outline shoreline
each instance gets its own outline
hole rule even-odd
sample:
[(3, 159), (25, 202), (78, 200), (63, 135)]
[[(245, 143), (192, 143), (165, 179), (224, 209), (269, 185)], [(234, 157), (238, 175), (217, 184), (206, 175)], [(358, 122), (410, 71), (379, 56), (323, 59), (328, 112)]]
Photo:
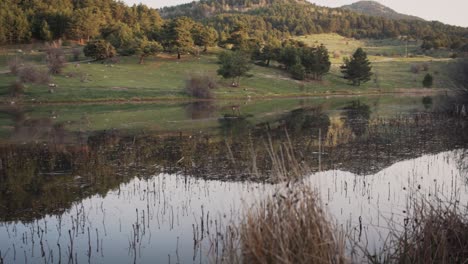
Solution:
[(454, 92), (452, 89), (430, 88), (398, 88), (393, 91), (384, 92), (380, 91), (371, 92), (367, 91), (363, 92), (349, 92), (339, 91), (326, 93), (302, 94), (289, 94), (274, 96), (257, 96), (235, 97), (222, 97), (209, 99), (187, 98), (146, 98), (116, 99), (81, 100), (65, 101), (41, 101), (31, 100), (27, 101), (17, 100), (4, 100), (0, 101), (0, 107), (19, 105), (24, 106), (49, 105), (83, 105), (98, 104), (102, 105), (109, 104), (144, 104), (165, 102), (166, 103), (180, 103), (203, 102), (232, 101), (258, 101), (265, 100), (288, 99), (302, 99), (326, 97), (345, 97), (368, 96), (376, 96), (393, 95), (400, 96), (407, 95), (411, 96), (422, 95), (429, 95), (446, 94)]

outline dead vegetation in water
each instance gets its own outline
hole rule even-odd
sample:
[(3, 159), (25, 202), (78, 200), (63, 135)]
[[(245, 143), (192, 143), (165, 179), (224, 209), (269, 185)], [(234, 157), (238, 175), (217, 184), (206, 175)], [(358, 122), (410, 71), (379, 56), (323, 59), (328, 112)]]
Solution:
[(222, 245), (222, 253), (215, 252), (214, 263), (252, 263), (256, 264), (279, 263), (347, 263), (345, 255), (345, 242), (343, 238), (330, 223), (328, 216), (323, 209), (317, 194), (306, 187), (301, 185), (294, 188), (288, 188), (286, 192), (276, 194), (262, 202), (255, 205), (248, 210), (243, 220), (237, 227), (229, 226), (223, 238)]
[(440, 201), (434, 202), (423, 201), (415, 203), (413, 217), (405, 219), (405, 225), (403, 231), (394, 231), (384, 248), (379, 254), (369, 254), (369, 252), (365, 252), (370, 263), (409, 264), (427, 264), (436, 263), (440, 264), (459, 263), (468, 263), (468, 213), (467, 208), (462, 209), (457, 201), (449, 203), (444, 203)]

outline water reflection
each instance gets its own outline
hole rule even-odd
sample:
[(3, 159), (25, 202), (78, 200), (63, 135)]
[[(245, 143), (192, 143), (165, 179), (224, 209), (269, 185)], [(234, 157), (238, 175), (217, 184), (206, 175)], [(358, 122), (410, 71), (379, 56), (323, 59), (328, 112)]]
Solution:
[[(152, 263), (155, 259), (176, 262), (207, 262), (207, 251), (218, 249), (208, 237), (219, 232), (230, 220), (238, 221), (241, 208), (283, 186), (274, 176), (275, 161), (284, 160), (283, 169), (289, 170), (288, 155), (311, 170), (311, 175), (304, 179), (319, 190), (337, 221), (359, 240), (365, 233), (368, 240), (381, 244), (380, 235), (385, 234), (385, 220), (395, 219), (398, 224), (404, 219), (408, 198), (417, 194), (466, 199), (468, 175), (466, 120), (426, 111), (389, 117), (373, 116), (369, 105), (359, 101), (350, 101), (335, 111), (327, 111), (320, 106), (298, 108), (261, 122), (255, 121), (255, 117), (235, 110), (218, 119), (219, 133), (187, 132), (159, 134), (137, 133), (115, 129), (87, 132), (69, 130), (65, 122), (51, 118), (31, 118), (23, 111), (5, 113), (15, 119), (11, 140), (0, 144), (0, 250), (7, 263), (65, 262), (116, 263)], [(193, 119), (215, 118), (205, 115), (210, 106), (187, 105), (186, 110)], [(363, 222), (366, 230), (357, 228)]]
[(214, 115), (216, 108), (214, 102), (210, 101), (195, 101), (197, 102), (192, 102), (186, 105), (185, 108), (187, 117), (194, 120), (211, 118), (215, 116)]
[(312, 136), (318, 136), (320, 131), (323, 135), (327, 135), (330, 124), (330, 119), (328, 115), (324, 113), (320, 107), (308, 108), (302, 108), (294, 110), (287, 114), (282, 121), (286, 127), (289, 133), (293, 134), (294, 136), (308, 134)]
[(359, 101), (354, 101), (349, 105), (344, 108), (345, 111), (343, 117), (347, 126), (349, 127), (356, 136), (362, 136), (366, 132), (369, 122), (371, 111), (368, 105), (362, 103), (358, 100)]
[[(210, 250), (216, 250), (218, 241), (209, 239), (222, 230), (223, 224), (239, 221), (243, 207), (284, 187), (283, 183), (272, 185), (259, 183), (214, 181), (178, 175), (158, 174), (145, 177), (136, 177), (128, 183), (120, 185), (104, 195), (95, 195), (73, 204), (71, 208), (58, 215), (49, 215), (31, 222), (5, 222), (0, 225), (0, 248), (7, 263), (69, 262), (112, 263), (152, 263), (156, 260), (178, 262), (207, 262)], [(381, 245), (388, 232), (386, 225), (390, 219), (401, 225), (411, 209), (409, 201), (411, 196), (453, 198), (466, 203), (468, 190), (461, 180), (465, 175), (457, 167), (461, 152), (456, 150), (435, 155), (429, 155), (395, 164), (374, 175), (362, 176), (337, 170), (315, 173), (304, 179), (309, 184), (321, 191), (322, 198), (338, 223), (357, 239), (367, 240), (370, 245)], [(363, 229), (358, 228), (362, 223)]]

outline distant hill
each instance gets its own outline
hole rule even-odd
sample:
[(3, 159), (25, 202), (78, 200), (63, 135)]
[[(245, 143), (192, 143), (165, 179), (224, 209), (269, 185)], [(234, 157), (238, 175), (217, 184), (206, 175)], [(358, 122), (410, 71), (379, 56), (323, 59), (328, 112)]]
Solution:
[(211, 26), (218, 31), (221, 42), (226, 41), (235, 28), (243, 28), (250, 38), (259, 40), (284, 39), (294, 36), (299, 36), (324, 33), (336, 33), (346, 37), (379, 39), (388, 38), (397, 38), (401, 36), (410, 36), (416, 39), (424, 39), (428, 47), (457, 47), (468, 44), (468, 29), (449, 25), (434, 21), (426, 21), (418, 17), (400, 14), (385, 6), (373, 1), (363, 1), (340, 8), (331, 8), (312, 4), (313, 0), (199, 0), (186, 4), (158, 9), (163, 19), (170, 19), (185, 16)]
[(214, 15), (222, 13), (242, 13), (261, 8), (266, 8), (280, 4), (300, 4), (311, 5), (311, 3), (305, 0), (202, 0), (176, 6), (171, 6), (160, 9), (161, 16), (167, 18), (183, 16), (188, 16), (195, 19), (200, 19), (214, 16)]
[(375, 1), (360, 1), (350, 5), (346, 5), (341, 7), (341, 8), (349, 10), (358, 13), (366, 15), (381, 17), (389, 19), (400, 20), (415, 20), (424, 21), (423, 19), (415, 16), (407, 15), (399, 13), (392, 9), (386, 6)]

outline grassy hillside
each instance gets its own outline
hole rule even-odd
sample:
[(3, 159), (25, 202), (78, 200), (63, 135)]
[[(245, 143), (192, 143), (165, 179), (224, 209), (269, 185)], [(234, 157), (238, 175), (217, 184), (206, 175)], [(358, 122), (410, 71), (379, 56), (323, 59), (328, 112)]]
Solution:
[[(445, 67), (453, 60), (447, 59), (437, 59), (425, 56), (415, 56), (411, 58), (400, 57), (401, 45), (396, 45), (397, 41), (388, 40), (382, 43), (344, 38), (335, 34), (323, 34), (302, 37), (298, 38), (309, 44), (324, 43), (330, 51), (333, 65), (330, 73), (326, 75), (323, 81), (297, 81), (290, 78), (289, 74), (274, 64), (270, 67), (253, 66), (251, 73), (253, 77), (241, 79), (241, 88), (230, 88), (230, 81), (219, 78), (216, 74), (218, 68), (217, 53), (222, 49), (217, 49), (199, 57), (186, 54), (180, 62), (171, 54), (162, 54), (157, 57), (149, 58), (144, 65), (139, 65), (137, 57), (121, 57), (119, 64), (109, 65), (98, 62), (88, 63), (68, 63), (63, 75), (55, 76), (53, 82), (59, 86), (51, 94), (47, 86), (27, 85), (24, 96), (14, 101), (33, 102), (69, 102), (90, 101), (167, 100), (191, 99), (184, 92), (185, 82), (191, 74), (200, 73), (214, 76), (219, 81), (219, 87), (214, 92), (217, 99), (242, 98), (258, 98), (304, 96), (334, 94), (350, 94), (398, 92), (403, 88), (420, 89), (422, 80), (426, 72), (422, 71), (416, 74), (410, 71), (412, 65), (426, 63), (429, 67), (429, 72), (435, 76), (436, 87), (445, 88), (452, 85), (446, 76)], [(341, 76), (339, 67), (343, 56), (349, 56), (360, 45), (370, 54), (370, 59), (373, 63), (374, 76), (372, 80), (360, 87), (350, 86)], [(0, 74), (0, 94), (4, 102), (10, 102), (9, 88), (16, 78), (9, 74)], [(40, 53), (22, 54), (26, 59), (33, 57), (32, 61), (38, 64), (44, 63)], [(0, 61), (6, 61), (14, 55), (0, 55)], [(393, 50), (395, 55), (391, 57), (381, 55)], [(333, 51), (340, 51), (340, 56), (333, 59)], [(410, 49), (416, 51), (416, 47), (411, 45)]]

